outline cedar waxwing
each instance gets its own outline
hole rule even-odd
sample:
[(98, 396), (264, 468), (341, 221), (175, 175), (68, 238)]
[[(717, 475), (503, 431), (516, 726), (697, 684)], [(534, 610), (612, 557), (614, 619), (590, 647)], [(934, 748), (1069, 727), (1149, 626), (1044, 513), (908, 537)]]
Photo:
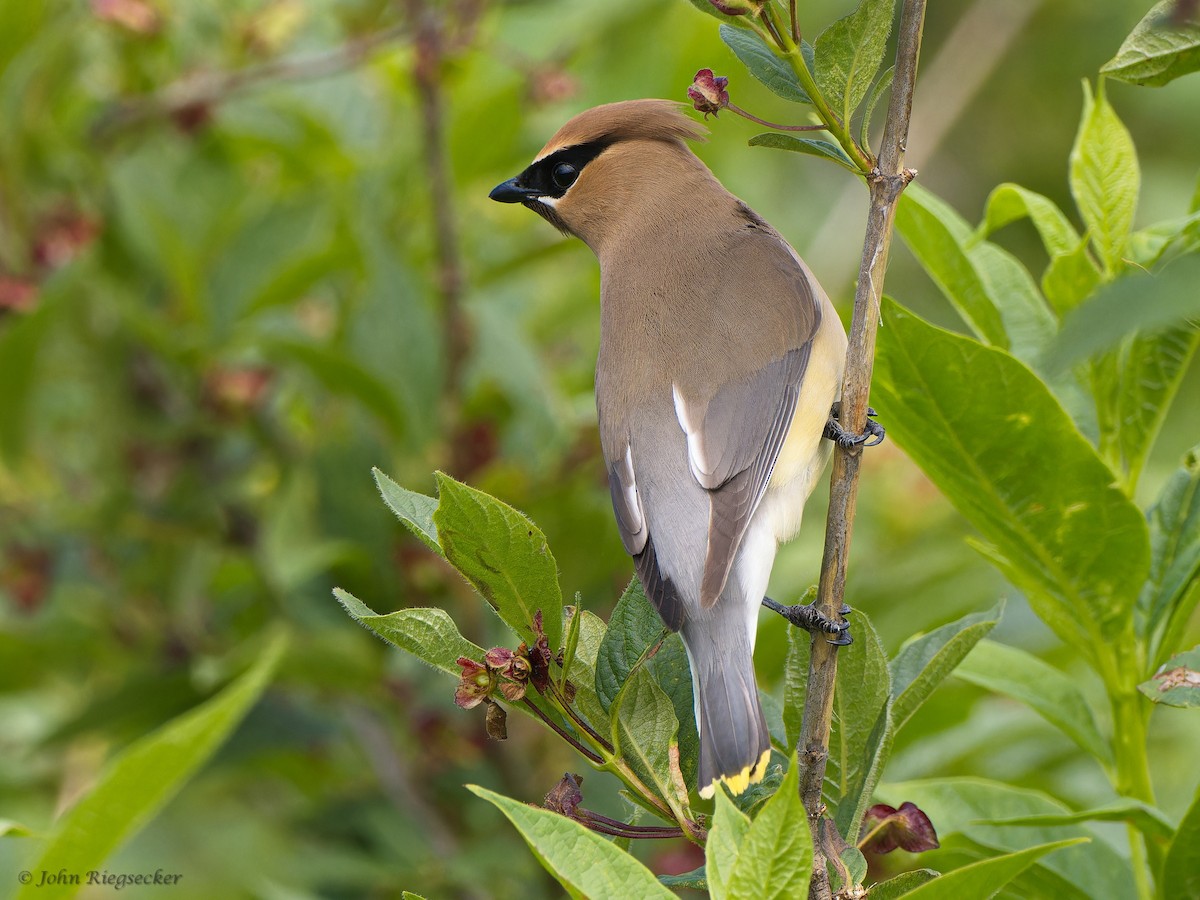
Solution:
[[(601, 441), (619, 533), (648, 596), (669, 628), (681, 632), (691, 666), (699, 739), (699, 793), (710, 798), (721, 780), (736, 794), (762, 779), (770, 756), (770, 739), (758, 696), (752, 660), (757, 622), (778, 544), (798, 533), (804, 504), (833, 449), (826, 423), (840, 390), (847, 336), (831, 302), (805, 264), (777, 231), (723, 187), (686, 144), (707, 132), (668, 100), (638, 100), (601, 106), (576, 115), (555, 134), (525, 171), (491, 191), (492, 200), (524, 204), (564, 232), (580, 237), (597, 255), (601, 273), (601, 339), (595, 382)], [(796, 623), (842, 636), (847, 625), (827, 620), (810, 608), (767, 603)]]

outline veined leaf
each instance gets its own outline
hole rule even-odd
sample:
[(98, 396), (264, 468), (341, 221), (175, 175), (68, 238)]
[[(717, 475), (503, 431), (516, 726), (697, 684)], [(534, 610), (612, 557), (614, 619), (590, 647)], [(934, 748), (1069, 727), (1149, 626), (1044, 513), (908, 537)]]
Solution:
[(754, 32), (744, 27), (740, 28), (723, 23), (719, 29), (721, 38), (754, 77), (777, 95), (793, 102), (811, 104), (811, 99), (801, 86), (792, 68), (782, 59)]
[(871, 795), (890, 749), (892, 736), (889, 713), (890, 678), (886, 656), (876, 633), (866, 617), (859, 617), (852, 624), (857, 633), (855, 643), (839, 653), (839, 671), (833, 699), (833, 726), (829, 742), (830, 754), (827, 764), (826, 785), (831, 807), (836, 807), (833, 817), (843, 835), (856, 833), (871, 799)]
[(597, 731), (602, 731), (609, 720), (607, 708), (601, 704), (595, 690), (595, 670), (597, 655), (605, 633), (605, 624), (599, 617), (587, 610), (579, 610), (579, 637), (575, 654), (566, 675), (576, 688), (574, 705)]
[(534, 616), (541, 611), (544, 631), (552, 653), (561, 647), (562, 601), (555, 560), (540, 529), (524, 515), (496, 498), (461, 483), (442, 473), (436, 473), (440, 502), (433, 517), (445, 556), (491, 605), (514, 632), (531, 646), (535, 643)]
[[(808, 681), (811, 647), (811, 640), (808, 634), (796, 628), (789, 628), (787, 632), (788, 648), (785, 666), (784, 685), (784, 702), (783, 715), (788, 752), (795, 752), (800, 735)], [(808, 603), (809, 599), (802, 599), (800, 603)]]
[(1156, 646), (1174, 647), (1172, 643), (1162, 641), (1163, 630), (1171, 631), (1170, 622), (1184, 623), (1189, 619), (1200, 596), (1194, 589), (1200, 577), (1200, 447), (1196, 447), (1186, 456), (1182, 466), (1168, 480), (1148, 517), (1152, 552), (1150, 574), (1138, 603), (1139, 632), (1154, 639)]
[(460, 656), (482, 662), (484, 650), (462, 636), (448, 613), (439, 608), (413, 608), (382, 615), (376, 613), (348, 592), (335, 587), (333, 594), (349, 615), (384, 640), (410, 653), (434, 668), (457, 677), (463, 672), (456, 662)]
[(813, 867), (813, 850), (809, 828), (805, 827), (806, 815), (799, 793), (798, 765), (793, 755), (787, 774), (775, 794), (764, 804), (740, 842), (724, 895), (731, 900), (792, 900), (806, 895)]
[[(38, 861), (30, 869), (82, 873), (99, 867), (114, 851), (151, 821), (202, 765), (212, 757), (266, 689), (288, 645), (283, 632), (273, 635), (253, 667), (214, 697), (129, 746), (110, 763), (93, 788), (57, 822)], [(79, 885), (63, 884), (38, 886), (32, 882), (19, 891), (19, 898), (67, 897), (78, 893)]]
[(1175, 834), (1175, 827), (1159, 809), (1148, 804), (1129, 799), (1125, 799), (1105, 807), (1070, 813), (1028, 815), (1005, 819), (993, 820), (988, 824), (1000, 826), (1037, 826), (1070, 825), (1093, 821), (1124, 822), (1132, 824), (1149, 837), (1169, 840)]
[(675, 796), (669, 765), (669, 746), (675, 741), (678, 725), (671, 702), (644, 668), (639, 668), (628, 677), (613, 703), (611, 710), (614, 747), (669, 804)]
[(896, 900), (901, 897), (907, 896), (916, 888), (940, 876), (939, 872), (929, 869), (919, 869), (906, 872), (885, 881), (876, 883), (869, 888), (867, 894), (868, 900)]
[(670, 634), (654, 655), (647, 660), (645, 667), (658, 685), (671, 701), (679, 727), (677, 737), (680, 756), (680, 769), (686, 784), (695, 783), (698, 766), (699, 742), (695, 718), (692, 681), (689, 660), (679, 634)]
[(889, 411), (889, 428), (898, 443), (992, 545), (989, 555), (1011, 581), (1025, 592), (1037, 613), (1065, 639), (1090, 649), (1119, 638), (1128, 628), (1129, 614), (1149, 567), (1149, 538), (1142, 514), (1113, 483), (1113, 475), (1036, 376), (1008, 354), (931, 326), (885, 297), (878, 349), (875, 391)]
[(1031, 220), (1039, 234), (1049, 256), (1071, 251), (1080, 242), (1080, 237), (1065, 215), (1053, 201), (1043, 195), (1013, 183), (1005, 183), (994, 188), (987, 199), (984, 219), (975, 235), (984, 240), (991, 234), (1008, 224), (1027, 217)]
[(748, 143), (752, 146), (760, 146), (802, 153), (830, 159), (857, 174), (859, 170), (841, 148), (829, 142), (806, 138), (798, 138), (791, 135), (775, 132), (767, 132), (752, 137)]
[(1002, 601), (988, 612), (970, 614), (907, 643), (889, 664), (891, 679), (891, 713), (893, 730), (898, 732), (941, 682), (953, 672), (976, 644), (986, 636), (998, 622), (1003, 612), (1004, 605)]
[(1106, 764), (1112, 761), (1111, 748), (1101, 735), (1089, 705), (1076, 684), (1065, 674), (1024, 650), (990, 641), (981, 641), (954, 672), (958, 678), (981, 687), (1023, 702), (1066, 735), (1088, 754)]
[(1166, 855), (1160, 878), (1160, 896), (1165, 900), (1188, 900), (1200, 895), (1200, 790), (1180, 822)]
[(860, 123), (860, 146), (865, 149), (869, 148), (869, 133), (871, 121), (877, 104), (885, 92), (891, 87), (894, 77), (894, 66), (888, 68), (876, 81), (867, 99)]
[(1138, 688), (1143, 694), (1156, 703), (1183, 708), (1200, 708), (1200, 645), (1183, 653), (1177, 654), (1163, 664), (1151, 679), (1139, 685)]
[(1101, 73), (1123, 81), (1146, 86), (1162, 86), (1183, 75), (1200, 70), (1200, 22), (1194, 21), (1172, 22), (1172, 15), (1178, 4), (1173, 0), (1163, 0), (1154, 6), (1138, 24), (1122, 44), (1115, 57), (1101, 68)]
[(661, 618), (652, 604), (646, 597), (639, 581), (634, 577), (613, 609), (596, 658), (596, 693), (605, 709), (609, 710), (618, 693), (627, 682), (631, 671), (654, 643), (664, 636), (666, 631)]
[(949, 872), (916, 888), (904, 896), (916, 900), (960, 900), (965, 897), (985, 899), (995, 896), (1006, 885), (1047, 854), (1085, 842), (1083, 837), (1041, 845), (1017, 852), (977, 862)]
[(834, 22), (818, 35), (814, 43), (814, 79), (830, 107), (839, 114), (842, 122), (848, 126), (851, 118), (870, 88), (882, 63), (893, 21), (894, 0), (862, 0), (854, 12)]
[(595, 897), (641, 897), (674, 900), (675, 895), (659, 882), (650, 871), (632, 856), (582, 825), (557, 813), (528, 805), (475, 785), (467, 785), (468, 790), (496, 806), (521, 834), (539, 862), (574, 898)]
[(1140, 176), (1135, 148), (1131, 136), (1107, 101), (1102, 78), (1097, 95), (1093, 97), (1089, 81), (1084, 81), (1084, 107), (1080, 125), (1070, 157), (1069, 178), (1071, 191), (1106, 271), (1111, 276), (1124, 265), (1122, 259), (1131, 230), (1140, 187)]
[(723, 789), (716, 792), (713, 819), (705, 849), (706, 873), (712, 900), (724, 900), (728, 896), (727, 889), (742, 843), (751, 826), (751, 819), (736, 808)]
[(1041, 281), (1043, 294), (1054, 310), (1061, 316), (1067, 314), (1077, 307), (1096, 290), (1101, 281), (1102, 274), (1093, 260), (1089, 249), (1090, 239), (1084, 236), (1072, 249), (1053, 255)]
[(372, 473), (384, 502), (406, 527), (431, 550), (441, 556), (445, 557), (437, 539), (437, 532), (433, 516), (439, 502), (434, 498), (405, 489), (377, 468), (373, 468)]

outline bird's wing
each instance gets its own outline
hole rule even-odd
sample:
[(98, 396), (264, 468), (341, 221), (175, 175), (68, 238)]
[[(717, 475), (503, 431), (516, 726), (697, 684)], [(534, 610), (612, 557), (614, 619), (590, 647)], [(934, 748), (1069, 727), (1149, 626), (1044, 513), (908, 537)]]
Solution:
[(709, 608), (720, 596), (751, 517), (762, 499), (792, 421), (812, 345), (812, 338), (754, 373), (750, 379), (722, 386), (699, 414), (688, 410), (686, 399), (678, 390), (675, 395), (677, 418), (687, 437), (689, 467), (695, 480), (708, 491), (710, 504), (706, 555), (700, 587), (700, 608)]

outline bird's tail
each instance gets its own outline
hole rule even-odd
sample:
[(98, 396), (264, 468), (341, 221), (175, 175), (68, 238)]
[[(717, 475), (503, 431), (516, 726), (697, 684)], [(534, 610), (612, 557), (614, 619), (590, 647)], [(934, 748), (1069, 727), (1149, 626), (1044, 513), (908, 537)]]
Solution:
[(697, 725), (700, 745), (698, 771), (699, 793), (704, 798), (712, 797), (719, 782), (724, 781), (733, 794), (739, 794), (763, 778), (770, 755), (770, 739), (758, 696), (752, 661), (752, 648), (744, 612), (736, 607), (728, 593), (709, 611), (705, 621), (688, 620), (683, 624), (682, 634), (691, 665)]

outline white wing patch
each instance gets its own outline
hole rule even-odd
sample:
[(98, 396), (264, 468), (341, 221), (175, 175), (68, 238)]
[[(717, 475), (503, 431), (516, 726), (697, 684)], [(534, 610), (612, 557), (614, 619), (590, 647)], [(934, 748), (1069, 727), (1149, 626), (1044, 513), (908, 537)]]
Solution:
[(636, 535), (642, 532), (644, 528), (644, 515), (638, 495), (630, 445), (626, 444), (623, 460), (623, 469), (620, 479), (625, 506), (631, 517), (631, 521), (628, 523), (630, 532)]
[(685, 401), (676, 384), (672, 384), (673, 401), (678, 423), (686, 435), (689, 465), (694, 478), (703, 486), (708, 487), (712, 470), (709, 465), (700, 428), (692, 421), (687, 409)]

